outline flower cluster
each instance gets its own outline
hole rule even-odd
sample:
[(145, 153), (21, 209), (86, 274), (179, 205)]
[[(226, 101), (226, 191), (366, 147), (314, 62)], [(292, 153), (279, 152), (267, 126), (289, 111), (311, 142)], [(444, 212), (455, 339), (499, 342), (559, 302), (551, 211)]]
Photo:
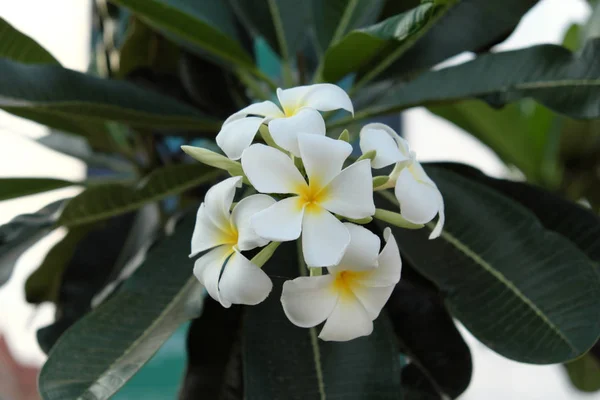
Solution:
[[(183, 150), (201, 162), (227, 170), (233, 176), (210, 188), (199, 208), (191, 245), (191, 257), (204, 253), (195, 263), (194, 274), (212, 297), (226, 307), (236, 304), (254, 305), (263, 301), (271, 291), (273, 283), (261, 267), (276, 249), (280, 242), (301, 240), (303, 259), (311, 274), (284, 282), (281, 300), (283, 310), (291, 322), (300, 327), (313, 327), (325, 321), (319, 337), (324, 340), (343, 341), (370, 334), (375, 320), (391, 294), (401, 275), (401, 260), (397, 244), (389, 227), (383, 233), (385, 244), (382, 249), (379, 237), (361, 225), (377, 218), (399, 226), (417, 228), (439, 216), (430, 238), (440, 236), (444, 221), (443, 196), (416, 159), (407, 142), (388, 126), (375, 123), (364, 126), (360, 132), (360, 148), (363, 154), (359, 159), (348, 161), (353, 149), (343, 134), (338, 140), (326, 136), (325, 121), (320, 112), (343, 109), (353, 114), (353, 107), (349, 97), (341, 88), (331, 84), (317, 84), (276, 91), (281, 108), (269, 100), (253, 104), (228, 117), (215, 140), (227, 157), (199, 148), (184, 146)], [(393, 188), (400, 208), (400, 213), (375, 208), (374, 191)], [(372, 170), (394, 165), (389, 176), (372, 178)], [(235, 191), (246, 183), (249, 194), (234, 205)], [(241, 253), (260, 247), (264, 248), (251, 261)], [(263, 143), (253, 143), (258, 133)]]

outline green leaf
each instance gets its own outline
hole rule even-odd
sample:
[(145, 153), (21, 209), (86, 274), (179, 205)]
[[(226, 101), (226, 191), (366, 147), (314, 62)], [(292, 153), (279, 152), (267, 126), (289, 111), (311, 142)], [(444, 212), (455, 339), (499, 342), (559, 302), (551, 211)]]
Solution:
[(103, 400), (109, 398), (132, 377), (182, 323), (198, 315), (202, 299), (201, 288), (192, 274), (193, 261), (188, 258), (190, 240), (195, 220), (189, 216), (176, 229), (174, 234), (158, 244), (134, 274), (118, 292), (79, 321), (63, 334), (52, 349), (39, 377), (39, 389), (43, 400), (86, 399)]
[(445, 0), (440, 3), (449, 5), (436, 23), (427, 27), (428, 31), (407, 51), (393, 62), (380, 78), (396, 78), (412, 74), (433, 66), (455, 55), (468, 51), (478, 53), (487, 51), (490, 47), (505, 40), (517, 26), (523, 16), (539, 0), (472, 0), (450, 1)]
[(263, 303), (247, 308), (242, 329), (245, 391), (245, 396), (248, 400), (263, 399), (322, 399), (326, 398), (361, 399), (366, 398), (399, 399), (401, 395), (400, 376), (400, 365), (394, 336), (388, 319), (383, 312), (374, 323), (374, 332), (369, 336), (346, 342), (325, 342), (317, 338), (318, 327), (309, 329), (296, 327), (284, 315), (280, 302), (281, 289), (283, 281), (299, 275), (296, 243), (288, 242), (281, 245), (264, 268), (274, 281), (273, 291)]
[(436, 8), (432, 2), (426, 2), (407, 12), (391, 17), (372, 26), (352, 31), (327, 49), (324, 62), (323, 77), (327, 82), (336, 82), (349, 73), (360, 69), (376, 59), (381, 62), (386, 59), (399, 57), (418, 37), (420, 33), (433, 19)]
[(566, 369), (572, 384), (578, 389), (585, 392), (595, 392), (600, 390), (600, 362), (590, 353), (589, 353), (577, 359), (565, 364)]
[(600, 85), (600, 65), (596, 62), (600, 54), (600, 39), (589, 41), (580, 53), (572, 53), (563, 47), (555, 45), (541, 45), (519, 50), (483, 55), (472, 61), (456, 66), (425, 73), (409, 83), (396, 87), (373, 108), (373, 114), (385, 114), (420, 105), (431, 105), (468, 98), (483, 97), (493, 105), (500, 106), (523, 98), (530, 97), (557, 112), (576, 118), (600, 118), (600, 98), (594, 95)]
[(57, 302), (64, 270), (72, 258), (76, 248), (79, 243), (89, 230), (91, 226), (87, 225), (70, 230), (64, 238), (50, 249), (41, 265), (28, 278), (25, 283), (25, 297), (27, 302), (34, 304), (39, 304), (47, 301), (53, 303)]
[(435, 240), (428, 240), (429, 230), (412, 231), (394, 230), (402, 254), (421, 273), (436, 284), (442, 293), (449, 309), (479, 340), (501, 355), (518, 361), (539, 364), (557, 363), (575, 358), (586, 352), (596, 341), (600, 333), (600, 321), (597, 316), (600, 305), (600, 275), (590, 259), (568, 240), (556, 233), (545, 229), (536, 217), (524, 207), (492, 190), (443, 169), (428, 167), (427, 171), (443, 194), (447, 220), (441, 237)]
[(61, 130), (77, 133), (82, 129), (88, 131), (82, 134), (91, 136), (106, 132), (105, 129), (91, 129), (90, 123), (101, 123), (107, 121), (121, 122), (133, 126), (153, 129), (162, 128), (173, 128), (204, 131), (217, 131), (220, 125), (217, 121), (207, 117), (192, 107), (181, 103), (173, 99), (139, 87), (127, 82), (99, 78), (55, 66), (45, 65), (28, 65), (0, 58), (0, 108), (12, 113)]
[(251, 58), (235, 39), (235, 25), (226, 3), (219, 0), (204, 0), (200, 2), (193, 2), (182, 0), (113, 0), (113, 2), (129, 9), (141, 19), (154, 28), (168, 32), (228, 62), (245, 67), (254, 68), (254, 64)]
[(159, 200), (168, 196), (177, 194), (195, 187), (201, 184), (216, 180), (223, 172), (212, 170), (200, 164), (192, 164), (190, 165), (177, 165), (164, 167), (156, 170), (146, 177), (144, 183), (137, 189), (117, 184), (108, 184), (89, 188), (71, 200), (64, 209), (57, 223), (70, 227), (86, 224), (137, 209), (145, 204)]
[(5, 20), (0, 17), (0, 57), (5, 58), (24, 63), (60, 64), (45, 48), (44, 48), (28, 36), (16, 29)]
[(436, 393), (455, 398), (465, 391), (470, 382), (472, 373), (472, 364), (470, 351), (445, 307), (438, 293), (428, 288), (421, 287), (407, 279), (407, 269), (404, 265), (402, 279), (397, 285), (385, 308), (389, 316), (400, 345), (401, 350), (421, 372), (420, 374), (405, 367), (402, 371), (402, 384), (404, 389), (412, 388), (419, 389), (422, 385), (414, 378), (421, 377), (431, 385)]
[(44, 192), (58, 189), (78, 184), (73, 182), (58, 179), (44, 178), (0, 178), (0, 201), (1, 201)]
[(349, 31), (366, 26), (375, 22), (382, 8), (384, 0), (312, 0), (310, 17), (315, 30), (317, 45), (322, 53), (326, 51), (330, 45), (335, 43), (345, 35)]
[(60, 200), (46, 206), (34, 213), (19, 215), (6, 224), (0, 226), (0, 286), (7, 282), (11, 275), (15, 264), (23, 252), (47, 234), (58, 217), (58, 211), (63, 205), (65, 200)]

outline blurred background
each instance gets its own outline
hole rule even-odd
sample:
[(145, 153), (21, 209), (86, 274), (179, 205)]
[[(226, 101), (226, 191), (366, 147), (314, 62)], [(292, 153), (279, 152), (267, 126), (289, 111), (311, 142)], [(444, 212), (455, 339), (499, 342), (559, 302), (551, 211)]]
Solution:
[[(16, 400), (37, 398), (35, 387), (37, 371), (46, 358), (38, 346), (35, 335), (37, 329), (50, 323), (53, 317), (53, 306), (45, 304), (37, 308), (25, 302), (23, 289), (25, 280), (40, 262), (51, 246), (62, 238), (66, 232), (59, 229), (46, 236), (19, 258), (11, 281), (0, 288), (0, 399)], [(0, 0), (0, 16), (44, 46), (66, 67), (81, 71), (87, 70), (90, 56), (92, 5), (90, 0), (55, 0), (51, 2), (36, 0)], [(465, 400), (494, 399), (536, 400), (541, 399), (600, 399), (600, 394), (586, 394), (573, 389), (562, 366), (531, 366), (510, 361), (489, 350), (470, 335), (465, 329), (461, 329), (473, 353), (474, 373), (470, 387), (461, 398)], [(4, 177), (50, 177), (76, 181), (84, 178), (87, 172), (83, 163), (77, 159), (52, 151), (36, 142), (47, 134), (46, 128), (0, 111), (0, 175)], [(448, 160), (470, 164), (493, 176), (505, 176), (509, 173), (494, 153), (471, 136), (424, 109), (413, 109), (401, 115), (404, 133), (421, 161)], [(590, 5), (584, 0), (545, 0), (532, 9), (509, 39), (495, 49), (502, 50), (515, 49), (543, 43), (560, 43), (571, 23), (583, 23), (590, 15)], [(144, 399), (173, 399), (184, 367), (185, 327), (177, 332), (144, 369), (114, 398), (119, 399), (138, 399), (144, 392)], [(69, 188), (0, 203), (0, 225), (17, 215), (34, 211), (51, 202), (78, 193), (78, 188)], [(443, 64), (464, 62), (470, 57), (464, 53)]]

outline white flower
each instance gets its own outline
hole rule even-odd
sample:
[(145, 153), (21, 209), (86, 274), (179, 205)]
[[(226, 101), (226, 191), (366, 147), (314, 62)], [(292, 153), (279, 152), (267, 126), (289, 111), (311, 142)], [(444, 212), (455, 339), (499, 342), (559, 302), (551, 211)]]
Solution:
[(217, 143), (229, 158), (236, 160), (240, 158), (243, 150), (250, 146), (261, 124), (268, 123), (270, 134), (277, 145), (295, 155), (300, 157), (297, 141), (297, 133), (307, 133), (325, 135), (326, 128), (324, 120), (319, 111), (328, 111), (343, 109), (353, 113), (353, 108), (350, 98), (344, 90), (334, 84), (314, 84), (316, 85), (301, 86), (285, 90), (277, 89), (277, 96), (281, 105), (281, 109), (271, 101), (265, 101), (248, 106), (229, 117), (224, 123), (216, 138)]
[(389, 126), (379, 123), (372, 123), (364, 126), (360, 133), (360, 147), (363, 153), (373, 150), (377, 151), (372, 163), (373, 168), (382, 168), (395, 163), (395, 167), (390, 176), (390, 183), (395, 185), (395, 195), (400, 205), (401, 215), (410, 222), (417, 224), (424, 224), (429, 222), (439, 214), (438, 223), (430, 235), (430, 239), (438, 238), (441, 233), (445, 219), (443, 197), (435, 184), (428, 176), (416, 158), (415, 152), (410, 151), (408, 142), (402, 138)]
[(378, 237), (365, 228), (353, 224), (345, 223), (351, 235), (351, 242), (339, 265), (328, 268), (329, 274), (321, 276), (301, 277), (284, 283), (281, 300), (285, 313), (292, 323), (301, 327), (313, 327), (327, 320), (319, 335), (322, 340), (345, 341), (370, 334), (373, 329), (373, 323), (390, 296), (401, 275), (401, 261), (398, 247), (389, 228), (384, 231), (384, 237), (387, 243), (379, 255), (380, 241)]
[(221, 303), (225, 307), (230, 307), (232, 303), (253, 305), (262, 302), (272, 290), (272, 282), (265, 273), (239, 252), (266, 245), (269, 241), (257, 236), (250, 227), (250, 216), (274, 204), (275, 200), (265, 195), (255, 195), (244, 198), (230, 211), (236, 188), (241, 186), (241, 177), (231, 177), (210, 188), (198, 210), (196, 223), (191, 242), (191, 258), (201, 252), (211, 249), (197, 260), (194, 267), (194, 274), (205, 287), (210, 296)]
[(242, 166), (245, 174), (257, 191), (264, 193), (293, 194), (270, 207), (253, 215), (251, 224), (259, 236), (275, 241), (288, 241), (297, 239), (302, 232), (302, 244), (305, 261), (310, 266), (329, 266), (337, 264), (341, 258), (350, 240), (348, 230), (332, 213), (352, 219), (365, 218), (374, 214), (375, 208), (373, 200), (371, 167), (368, 159), (353, 164), (342, 170), (345, 159), (350, 155), (352, 148), (347, 142), (318, 135), (300, 134), (298, 138), (300, 154), (308, 177), (308, 184), (289, 156), (277, 149), (260, 144), (254, 144), (244, 151), (242, 158)]

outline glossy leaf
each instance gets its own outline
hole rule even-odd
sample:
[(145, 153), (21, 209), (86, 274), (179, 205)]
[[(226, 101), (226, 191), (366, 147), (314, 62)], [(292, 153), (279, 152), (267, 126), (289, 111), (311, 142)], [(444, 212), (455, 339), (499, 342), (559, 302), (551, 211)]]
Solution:
[(584, 353), (594, 344), (600, 333), (600, 322), (597, 318), (597, 311), (600, 307), (600, 275), (590, 259), (569, 241), (557, 233), (547, 230), (531, 212), (512, 200), (449, 171), (431, 167), (426, 170), (444, 195), (447, 220), (441, 237), (435, 240), (428, 240), (429, 228), (418, 231), (394, 230), (402, 253), (418, 271), (434, 282), (441, 292), (450, 311), (480, 340), (492, 349), (504, 356), (518, 361), (539, 364), (557, 363), (575, 358)]
[(141, 19), (148, 24), (159, 30), (165, 31), (178, 37), (226, 61), (239, 65), (252, 68), (254, 67), (252, 59), (235, 40), (235, 28), (231, 13), (226, 2), (218, 0), (204, 0), (200, 2), (193, 2), (182, 0), (113, 0), (113, 2), (129, 9)]
[(472, 373), (472, 364), (470, 351), (447, 311), (439, 294), (426, 288), (420, 287), (406, 278), (406, 273), (403, 279), (399, 282), (385, 308), (389, 316), (400, 344), (401, 351), (409, 357), (410, 363), (423, 372), (419, 373), (403, 369), (402, 376), (403, 389), (412, 388), (416, 390), (424, 386), (415, 378), (422, 377), (426, 382), (425, 386), (432, 386), (434, 392), (455, 398), (465, 391), (470, 382)]
[(401, 14), (389, 18), (374, 25), (364, 28), (351, 31), (338, 42), (332, 45), (325, 54), (323, 77), (326, 81), (336, 82), (350, 72), (357, 71), (375, 59), (382, 61), (389, 57), (398, 57), (410, 46), (427, 24), (433, 21), (434, 11), (438, 8), (431, 2), (425, 2), (413, 9)]
[(188, 258), (190, 239), (194, 223), (194, 218), (186, 218), (172, 236), (158, 244), (135, 273), (118, 292), (79, 321), (60, 338), (50, 353), (48, 360), (42, 369), (39, 380), (39, 389), (44, 400), (85, 398), (99, 400), (109, 399), (127, 380), (131, 378), (181, 324), (191, 318), (198, 316), (202, 299), (201, 288), (192, 274), (193, 261)]
[(563, 47), (555, 45), (541, 45), (519, 50), (483, 55), (470, 62), (436, 71), (427, 72), (407, 84), (398, 86), (373, 107), (376, 114), (389, 113), (420, 105), (431, 105), (468, 98), (482, 97), (493, 105), (500, 106), (523, 98), (530, 97), (557, 112), (576, 118), (600, 118), (600, 98), (595, 95), (600, 79), (600, 68), (596, 62), (600, 52), (600, 39), (590, 40), (580, 53), (572, 53)]
[(0, 226), (0, 286), (7, 282), (11, 275), (15, 264), (23, 252), (47, 234), (58, 217), (58, 212), (63, 205), (65, 200), (60, 200), (46, 206), (34, 213), (20, 215), (14, 218), (6, 224)]
[(177, 194), (216, 179), (223, 172), (212, 170), (200, 164), (192, 164), (190, 165), (178, 165), (165, 167), (156, 170), (146, 177), (144, 183), (137, 189), (118, 184), (108, 184), (89, 188), (71, 200), (64, 209), (57, 223), (70, 227), (89, 223), (137, 209), (145, 204), (159, 200), (168, 196)]
[(44, 192), (58, 189), (70, 186), (77, 184), (76, 183), (58, 179), (44, 178), (0, 178), (0, 201), (1, 201)]
[(319, 327), (310, 329), (295, 327), (284, 315), (280, 302), (281, 288), (284, 280), (298, 276), (296, 243), (282, 243), (264, 268), (274, 281), (273, 291), (263, 303), (247, 308), (242, 329), (244, 339), (243, 346), (245, 396), (248, 400), (281, 398), (290, 399), (327, 398), (364, 399), (365, 393), (376, 394), (378, 399), (399, 399), (401, 395), (400, 368), (394, 336), (387, 316), (383, 312), (375, 322), (374, 332), (369, 336), (346, 342), (325, 342), (317, 338)]
[(58, 129), (76, 133), (85, 128), (89, 136), (106, 130), (98, 128), (94, 129), (89, 123), (98, 123), (106, 121), (114, 121), (140, 127), (155, 128), (165, 127), (203, 131), (218, 129), (220, 124), (191, 107), (168, 97), (141, 88), (126, 82), (99, 78), (51, 65), (28, 65), (0, 58), (0, 108), (12, 113)]
[(44, 48), (31, 38), (18, 30), (1, 17), (0, 19), (0, 57), (5, 58), (24, 63), (60, 64), (45, 48)]

